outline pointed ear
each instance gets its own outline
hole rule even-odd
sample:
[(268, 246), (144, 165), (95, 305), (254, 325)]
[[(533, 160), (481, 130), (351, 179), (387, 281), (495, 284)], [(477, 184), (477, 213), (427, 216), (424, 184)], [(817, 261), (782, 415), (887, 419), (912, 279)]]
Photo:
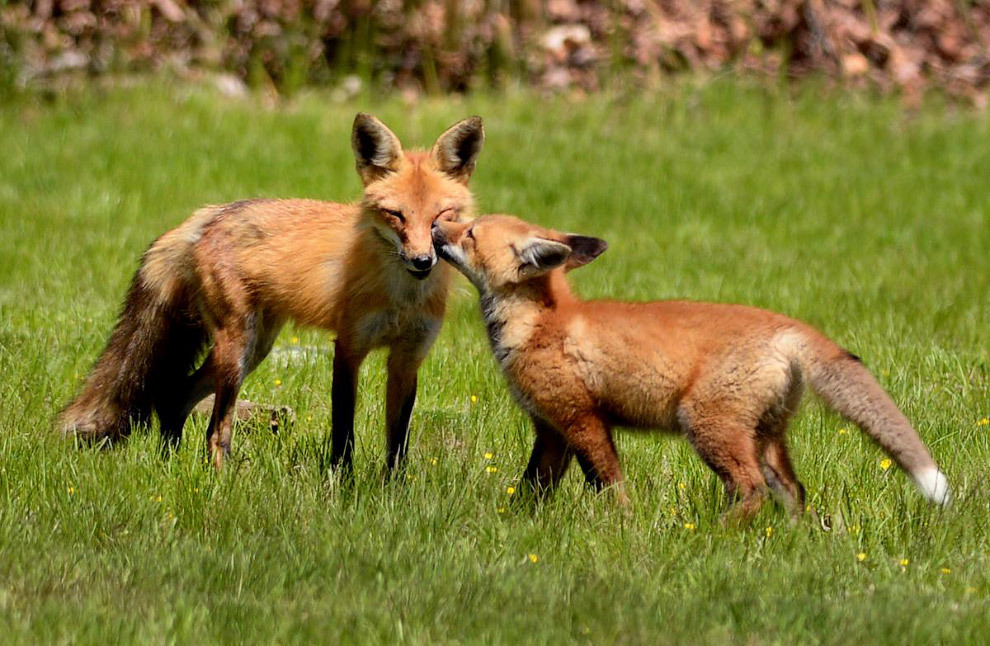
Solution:
[(466, 185), (474, 169), (477, 158), (482, 149), (485, 135), (481, 117), (473, 116), (457, 123), (451, 127), (438, 138), (431, 151), (431, 156), (440, 170)]
[(542, 238), (534, 238), (519, 250), (519, 256), (522, 262), (519, 273), (526, 277), (537, 276), (560, 266), (566, 262), (571, 254), (571, 248), (565, 244)]
[(571, 254), (567, 260), (564, 270), (568, 271), (586, 265), (606, 251), (608, 246), (604, 240), (593, 237), (577, 235), (568, 235), (566, 243), (571, 249)]
[(360, 113), (354, 119), (351, 141), (356, 160), (357, 171), (365, 186), (391, 172), (397, 170), (402, 154), (401, 144), (398, 139), (380, 120), (368, 114)]

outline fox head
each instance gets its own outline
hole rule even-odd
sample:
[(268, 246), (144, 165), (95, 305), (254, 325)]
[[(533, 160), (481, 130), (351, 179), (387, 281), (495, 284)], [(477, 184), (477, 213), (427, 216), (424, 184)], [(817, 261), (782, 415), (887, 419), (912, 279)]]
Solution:
[(473, 198), (467, 186), (484, 142), (484, 131), (481, 117), (471, 117), (455, 124), (442, 134), (429, 152), (421, 151), (404, 152), (398, 139), (381, 121), (368, 114), (357, 114), (353, 125), (352, 142), (357, 170), (365, 188), (362, 206), (367, 221), (385, 241), (393, 245), (399, 259), (413, 276), (422, 280), (429, 275), (437, 260), (431, 237), (431, 229), (438, 220), (456, 222), (473, 215)]
[(563, 233), (537, 226), (508, 215), (486, 215), (469, 222), (439, 221), (433, 232), (434, 245), (440, 256), (459, 270), (483, 293), (495, 293), (535, 279), (557, 269), (567, 271), (587, 264), (607, 250), (607, 242), (593, 237)]

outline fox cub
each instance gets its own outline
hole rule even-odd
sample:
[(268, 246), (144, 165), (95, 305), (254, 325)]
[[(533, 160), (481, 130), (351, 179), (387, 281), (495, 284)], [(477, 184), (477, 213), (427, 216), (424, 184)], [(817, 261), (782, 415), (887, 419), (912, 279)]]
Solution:
[(613, 486), (622, 502), (627, 502), (611, 430), (613, 426), (666, 429), (684, 434), (707, 465), (722, 479), (733, 505), (732, 514), (746, 518), (759, 509), (769, 489), (796, 513), (804, 509), (804, 489), (795, 475), (786, 447), (785, 430), (798, 406), (805, 380), (834, 409), (857, 424), (909, 473), (927, 499), (943, 504), (950, 500), (949, 483), (906, 418), (857, 358), (807, 324), (782, 315), (752, 307), (681, 301), (638, 303), (580, 300), (571, 293), (564, 273), (590, 262), (607, 249), (603, 240), (544, 229), (506, 215), (486, 215), (468, 223), (440, 222), (432, 235), (438, 254), (465, 275), (477, 288), (492, 348), (518, 402), (532, 416), (537, 436), (523, 480), (538, 491), (554, 489), (575, 454), (588, 481), (597, 487)]
[[(373, 348), (389, 347), (386, 405), (386, 466), (398, 465), (406, 451), (408, 427), (417, 387), (417, 371), (438, 334), (444, 313), (449, 279), (447, 266), (436, 266), (430, 230), (437, 220), (454, 221), (473, 216), (473, 198), (467, 186), (485, 138), (481, 118), (473, 117), (457, 123), (441, 135), (430, 151), (404, 152), (397, 137), (375, 117), (359, 113), (353, 124), (352, 145), (365, 194), (359, 204), (342, 204), (309, 200), (260, 199), (202, 208), (175, 229), (158, 238), (144, 254), (108, 344), (92, 370), (80, 395), (60, 413), (61, 432), (90, 440), (125, 437), (133, 423), (148, 422), (153, 410), (158, 416), (164, 438), (177, 443), (190, 410), (209, 393), (216, 393), (207, 441), (216, 469), (230, 450), (233, 414), (241, 382), (268, 354), (286, 320), (337, 332), (333, 362), (331, 463), (350, 467), (359, 366)], [(194, 363), (206, 348), (209, 354), (198, 368)]]

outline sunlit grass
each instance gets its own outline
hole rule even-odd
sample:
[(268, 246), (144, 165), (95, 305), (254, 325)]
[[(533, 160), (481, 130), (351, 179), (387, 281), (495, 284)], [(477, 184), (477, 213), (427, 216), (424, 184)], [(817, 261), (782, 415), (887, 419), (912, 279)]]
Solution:
[[(78, 96), (50, 105), (27, 100), (0, 109), (0, 396), (0, 633), (20, 641), (481, 642), (890, 642), (981, 641), (990, 629), (990, 507), (986, 475), (990, 452), (990, 314), (990, 120), (935, 104), (910, 116), (891, 102), (808, 90), (797, 95), (721, 84), (659, 96), (548, 101), (529, 95), (451, 100), (408, 107), (398, 102), (339, 105), (310, 94), (277, 111), (188, 89), (141, 88)], [(204, 419), (190, 422), (182, 449), (168, 462), (158, 458), (156, 435), (142, 431), (115, 451), (73, 450), (53, 437), (50, 420), (76, 389), (103, 344), (139, 255), (154, 238), (203, 204), (256, 196), (290, 196), (353, 200), (361, 194), (348, 142), (351, 120), (358, 109), (376, 112), (406, 142), (427, 145), (450, 123), (470, 113), (485, 116), (488, 139), (473, 184), (483, 210), (511, 212), (554, 227), (604, 237), (611, 247), (601, 259), (572, 275), (583, 295), (641, 299), (679, 297), (755, 304), (808, 320), (863, 358), (913, 421), (947, 473), (958, 497), (949, 510), (933, 509), (856, 429), (810, 401), (790, 432), (797, 469), (826, 527), (809, 517), (793, 525), (782, 510), (769, 507), (746, 529), (723, 529), (724, 494), (685, 442), (668, 436), (621, 434), (618, 445), (635, 504), (628, 515), (584, 489), (576, 469), (556, 497), (531, 515), (511, 505), (533, 436), (490, 358), (473, 291), (459, 283), (445, 328), (421, 373), (408, 470), (394, 483), (382, 485), (384, 362), (377, 354), (363, 367), (354, 486), (342, 487), (325, 473), (332, 349), (328, 333), (289, 327), (243, 390), (251, 400), (290, 405), (298, 415), (294, 428), (275, 436), (260, 428), (239, 428), (229, 468), (219, 477), (203, 462)]]

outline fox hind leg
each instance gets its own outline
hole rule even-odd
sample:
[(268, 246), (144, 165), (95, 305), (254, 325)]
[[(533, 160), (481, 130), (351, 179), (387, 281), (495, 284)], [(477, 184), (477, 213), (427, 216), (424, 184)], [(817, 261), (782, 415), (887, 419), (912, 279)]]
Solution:
[(731, 505), (725, 520), (747, 521), (761, 508), (767, 493), (767, 486), (758, 457), (758, 448), (755, 430), (740, 420), (728, 415), (682, 415), (682, 423), (685, 423), (687, 436), (702, 459), (722, 480)]

